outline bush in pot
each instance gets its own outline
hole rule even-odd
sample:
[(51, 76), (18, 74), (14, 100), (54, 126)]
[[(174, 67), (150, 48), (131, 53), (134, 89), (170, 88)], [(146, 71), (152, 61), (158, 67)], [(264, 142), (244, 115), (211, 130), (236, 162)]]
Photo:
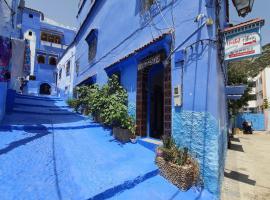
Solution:
[(101, 87), (100, 89), (98, 85), (84, 86), (78, 88), (77, 91), (79, 95), (78, 99), (78, 103), (83, 110), (85, 114), (91, 114), (97, 122), (101, 122), (105, 125), (113, 127), (113, 132), (116, 138), (122, 142), (126, 142), (130, 140), (130, 138), (136, 138), (135, 133), (135, 120), (128, 115), (128, 106), (127, 108), (128, 96), (126, 90), (119, 84), (118, 76), (114, 75), (107, 81), (109, 82)]
[(157, 151), (156, 162), (160, 170), (160, 174), (170, 181), (179, 188), (185, 191), (189, 189), (193, 185), (197, 183), (199, 179), (199, 166), (196, 160), (192, 158), (189, 154), (187, 148), (181, 149), (177, 147), (173, 139), (166, 135), (163, 139), (163, 146), (158, 147)]
[(104, 124), (114, 127), (113, 130), (113, 134), (116, 139), (124, 143), (129, 142), (131, 138), (135, 138), (135, 120), (128, 115), (128, 109), (127, 105), (128, 97), (126, 90), (120, 85), (117, 75), (113, 75), (109, 80), (107, 85), (104, 85), (101, 91), (103, 97), (102, 101), (104, 102), (103, 107), (100, 113), (100, 115)]

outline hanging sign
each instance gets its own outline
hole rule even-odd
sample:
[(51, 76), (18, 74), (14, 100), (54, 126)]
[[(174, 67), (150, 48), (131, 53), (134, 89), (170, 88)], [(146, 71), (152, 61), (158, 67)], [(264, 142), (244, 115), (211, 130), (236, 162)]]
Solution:
[(225, 42), (225, 60), (228, 61), (237, 60), (246, 58), (250, 57), (254, 57), (262, 54), (262, 50), (261, 39), (260, 30), (261, 28), (264, 24), (264, 20), (260, 19), (254, 19), (228, 28), (224, 30), (225, 39), (224, 44)]
[(261, 46), (261, 40), (260, 35), (258, 32), (254, 31), (254, 32), (240, 34), (226, 40), (225, 47), (225, 60), (232, 60), (247, 57), (260, 55), (262, 53)]

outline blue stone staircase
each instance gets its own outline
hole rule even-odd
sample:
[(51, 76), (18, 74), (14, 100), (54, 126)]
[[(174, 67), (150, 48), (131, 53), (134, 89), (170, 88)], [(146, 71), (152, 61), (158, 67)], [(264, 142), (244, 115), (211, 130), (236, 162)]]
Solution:
[(33, 200), (40, 199), (44, 200), (69, 199), (84, 200), (88, 199), (95, 200), (111, 199), (120, 200), (134, 200), (138, 199), (145, 200), (167, 200), (171, 199), (178, 200), (205, 200), (214, 199), (212, 195), (204, 190), (196, 188), (183, 192), (159, 175), (158, 169), (154, 162), (155, 155), (154, 150), (158, 144), (146, 138), (139, 140), (137, 144), (120, 144), (111, 135), (111, 130), (107, 129), (85, 117), (75, 113), (66, 105), (65, 101), (55, 97), (36, 97), (17, 94), (13, 111), (7, 114), (0, 129), (0, 199), (6, 200), (21, 199)]

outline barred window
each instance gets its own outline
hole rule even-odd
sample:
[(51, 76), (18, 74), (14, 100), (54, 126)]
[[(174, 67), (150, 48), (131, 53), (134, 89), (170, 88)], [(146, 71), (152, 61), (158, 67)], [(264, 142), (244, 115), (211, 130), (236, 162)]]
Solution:
[(41, 40), (44, 41), (50, 42), (58, 44), (61, 44), (61, 37), (59, 35), (55, 35), (50, 33), (44, 32), (42, 32), (41, 35)]
[(95, 59), (97, 50), (97, 40), (98, 42), (97, 34), (97, 30), (95, 29), (93, 29), (86, 38), (86, 42), (88, 43), (88, 61), (91, 62)]
[(150, 10), (151, 6), (155, 3), (156, 3), (156, 0), (141, 0), (142, 4), (141, 9), (142, 7), (142, 12), (146, 12), (146, 11)]
[(66, 65), (66, 76), (70, 76), (70, 64), (71, 64), (69, 60)]
[(76, 74), (78, 77), (80, 68), (80, 63), (78, 59), (76, 62)]
[(60, 80), (62, 76), (62, 67), (59, 71), (58, 77), (59, 75), (58, 79), (59, 77), (59, 81)]
[(96, 55), (97, 40), (97, 38), (94, 38), (90, 44), (89, 43), (89, 47), (88, 58), (89, 62), (93, 61)]

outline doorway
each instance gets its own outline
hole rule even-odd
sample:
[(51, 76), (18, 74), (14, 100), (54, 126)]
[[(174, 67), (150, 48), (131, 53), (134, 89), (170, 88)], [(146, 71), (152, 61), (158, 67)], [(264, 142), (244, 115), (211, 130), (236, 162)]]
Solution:
[(160, 139), (164, 135), (171, 135), (171, 108), (172, 110), (171, 101), (171, 64), (169, 61), (165, 66), (162, 61), (165, 56), (161, 53), (152, 55), (142, 60), (138, 66), (137, 77), (137, 83), (136, 106), (136, 135), (143, 137), (148, 137)]
[(164, 130), (164, 77), (164, 66), (161, 64), (157, 65), (153, 65), (150, 69), (148, 75), (148, 88), (147, 92), (148, 100), (147, 104), (148, 116), (148, 136), (153, 138), (160, 139), (163, 134)]
[(43, 95), (50, 95), (51, 93), (51, 87), (48, 83), (44, 83), (40, 85), (40, 94)]

